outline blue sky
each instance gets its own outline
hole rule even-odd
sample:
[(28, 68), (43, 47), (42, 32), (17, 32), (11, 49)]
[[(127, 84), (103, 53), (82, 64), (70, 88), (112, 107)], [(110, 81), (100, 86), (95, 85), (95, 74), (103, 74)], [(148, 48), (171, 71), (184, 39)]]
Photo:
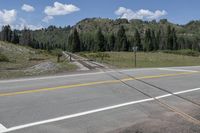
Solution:
[[(42, 27), (46, 27), (50, 25), (63, 26), (69, 25), (73, 25), (82, 19), (87, 18), (95, 17), (110, 18), (115, 19), (120, 17), (130, 19), (137, 18), (147, 20), (166, 18), (170, 21), (176, 23), (180, 24), (184, 24), (192, 20), (200, 20), (200, 1), (198, 0), (1, 0), (0, 9), (0, 26), (5, 24), (9, 24), (16, 28), (22, 28), (24, 25), (33, 29)], [(24, 6), (23, 10), (22, 8), (23, 4)], [(47, 5), (49, 7), (47, 10)]]

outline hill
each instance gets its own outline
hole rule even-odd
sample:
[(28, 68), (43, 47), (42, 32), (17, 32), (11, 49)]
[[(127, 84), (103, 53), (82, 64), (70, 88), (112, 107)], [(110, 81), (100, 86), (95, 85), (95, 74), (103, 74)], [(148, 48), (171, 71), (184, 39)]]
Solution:
[[(43, 50), (36, 50), (32, 48), (18, 45), (15, 45), (11, 43), (5, 42), (0, 41), (0, 79), (3, 78), (12, 78), (26, 76), (30, 76), (43, 75), (50, 74), (72, 70), (76, 69), (76, 66), (72, 65), (67, 62), (63, 62), (57, 63), (57, 57), (54, 55), (47, 52)], [(5, 58), (7, 60), (1, 60), (1, 56)]]
[[(42, 29), (33, 31), (28, 29), (20, 30), (11, 30), (9, 26), (5, 26), (2, 28), (0, 40), (16, 43), (23, 45), (32, 47), (38, 49), (44, 49), (49, 51), (56, 48), (60, 48), (64, 50), (76, 52), (81, 51), (131, 51), (133, 46), (139, 45), (141, 51), (173, 50), (188, 49), (200, 51), (200, 21), (192, 21), (184, 25), (180, 25), (169, 22), (166, 18), (159, 21), (145, 21), (134, 19), (129, 21), (125, 19), (116, 19), (116, 20), (104, 18), (87, 18), (82, 20), (75, 25), (74, 26), (58, 27), (52, 25), (47, 28)], [(74, 37), (75, 29), (77, 31), (76, 40)], [(72, 50), (73, 47), (76, 47), (76, 50)], [(123, 39), (121, 37), (123, 33)], [(77, 44), (78, 46), (72, 46)]]
[[(62, 28), (58, 28), (56, 27), (50, 26), (46, 29), (39, 30), (34, 32), (35, 38), (38, 42), (42, 42), (42, 44), (47, 44), (47, 47), (52, 44), (55, 45), (51, 47), (59, 47), (68, 50), (70, 44), (68, 39), (74, 29), (77, 29), (80, 39), (81, 51), (95, 51), (94, 48), (97, 40), (96, 35), (100, 28), (104, 37), (105, 50), (107, 51), (111, 50), (106, 48), (111, 44), (113, 34), (115, 38), (114, 42), (116, 46), (117, 38), (117, 34), (121, 26), (124, 27), (127, 38), (130, 48), (137, 43), (135, 36), (135, 32), (138, 31), (141, 38), (141, 44), (143, 48), (149, 41), (145, 42), (145, 34), (147, 30), (150, 30), (151, 34), (150, 38), (152, 39), (154, 35), (156, 40), (159, 46), (159, 50), (168, 50), (171, 48), (167, 48), (168, 38), (168, 32), (170, 32), (168, 28), (174, 29), (176, 35), (175, 40), (177, 44), (177, 49), (190, 49), (200, 51), (200, 21), (192, 21), (185, 25), (174, 24), (165, 19), (156, 22), (155, 20), (151, 21), (144, 21), (135, 19), (129, 21), (125, 19), (115, 19), (117, 20), (102, 18), (87, 18), (82, 20), (75, 25), (71, 27), (70, 26)], [(38, 39), (38, 33), (42, 33), (40, 32), (45, 32), (45, 34), (39, 34), (40, 38), (50, 38), (46, 40)], [(155, 44), (155, 41), (153, 41), (148, 43)]]

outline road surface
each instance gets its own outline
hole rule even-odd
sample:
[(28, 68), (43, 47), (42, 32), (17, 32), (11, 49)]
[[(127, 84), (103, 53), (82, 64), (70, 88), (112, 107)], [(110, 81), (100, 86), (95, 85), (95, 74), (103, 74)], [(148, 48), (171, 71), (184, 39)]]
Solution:
[(23, 133), (99, 133), (106, 132), (111, 133), (126, 132), (151, 133), (155, 132), (162, 133), (180, 133), (200, 133), (200, 67), (184, 67), (162, 68), (133, 69), (123, 70), (109, 70), (96, 72), (67, 75), (43, 77), (39, 77), (26, 79), (0, 80), (0, 132)]

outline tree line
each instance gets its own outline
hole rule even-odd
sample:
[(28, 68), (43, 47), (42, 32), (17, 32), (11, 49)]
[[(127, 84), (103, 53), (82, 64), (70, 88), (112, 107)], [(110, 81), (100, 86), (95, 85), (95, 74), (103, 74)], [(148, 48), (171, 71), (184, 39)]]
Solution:
[[(72, 52), (89, 51), (97, 52), (110, 51), (132, 51), (132, 47), (137, 46), (139, 51), (143, 51), (147, 52), (161, 50), (169, 50), (190, 49), (200, 51), (199, 42), (198, 38), (191, 38), (190, 36), (186, 36), (179, 33), (177, 35), (177, 31), (175, 27), (169, 24), (165, 24), (166, 28), (164, 30), (160, 28), (157, 29), (149, 27), (145, 27), (145, 29), (135, 28), (130, 33), (130, 29), (126, 27), (128, 21), (118, 21), (117, 25), (118, 27), (116, 31), (105, 32), (102, 27), (97, 25), (95, 30), (88, 31), (80, 30), (80, 28), (76, 26), (71, 27), (69, 26), (63, 28), (54, 26), (50, 26), (47, 28), (36, 30), (35, 31), (25, 28), (22, 30), (12, 30), (9, 25), (3, 26), (0, 35), (0, 40), (10, 42), (21, 45), (28, 46), (38, 49), (43, 49), (47, 50), (60, 49)], [(118, 22), (126, 22), (126, 25)]]
[(147, 29), (144, 34), (144, 36), (141, 35), (137, 29), (135, 29), (135, 32), (133, 36), (127, 36), (125, 30), (123, 26), (121, 26), (117, 32), (116, 34), (112, 33), (104, 35), (99, 27), (95, 34), (87, 33), (83, 33), (79, 34), (76, 29), (73, 29), (72, 33), (69, 35), (68, 50), (73, 52), (86, 51), (91, 51), (96, 52), (101, 51), (99, 52), (108, 51), (132, 51), (133, 47), (137, 46), (139, 51), (143, 51), (147, 52), (161, 50), (177, 50), (181, 48), (178, 46), (177, 37), (175, 29), (169, 26), (168, 27), (166, 33), (161, 33), (161, 31), (155, 32), (155, 31), (151, 29)]

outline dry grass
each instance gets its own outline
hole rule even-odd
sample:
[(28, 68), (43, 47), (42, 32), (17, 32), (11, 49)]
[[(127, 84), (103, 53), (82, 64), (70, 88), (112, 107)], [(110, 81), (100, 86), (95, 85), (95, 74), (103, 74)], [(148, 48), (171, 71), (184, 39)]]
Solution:
[[(67, 62), (63, 60), (62, 62), (58, 63), (57, 62), (57, 56), (50, 54), (47, 52), (43, 50), (37, 50), (27, 47), (19, 46), (9, 43), (4, 42), (0, 42), (0, 53), (7, 57), (9, 61), (10, 62), (4, 62), (6, 61), (0, 62), (0, 79), (21, 77), (26, 76), (45, 75), (52, 74), (69, 71), (72, 71), (76, 69), (76, 66)], [(45, 71), (37, 72), (33, 70), (34, 71), (29, 71), (27, 72), (26, 70), (34, 66), (45, 62), (53, 62), (51, 63), (55, 64), (56, 68), (48, 71)]]
[[(137, 54), (137, 66), (138, 68), (145, 67), (162, 67), (181, 66), (191, 66), (200, 65), (200, 58), (198, 57), (186, 56), (182, 55), (178, 55), (165, 53), (160, 52), (148, 53), (140, 52), (138, 53)], [(102, 60), (101, 58), (94, 58), (94, 56), (90, 57), (91, 54), (87, 53), (81, 53), (81, 55), (83, 55), (89, 58), (91, 58), (98, 61), (120, 68), (130, 68), (134, 67), (134, 53), (130, 52), (105, 52), (111, 57), (106, 57)]]

